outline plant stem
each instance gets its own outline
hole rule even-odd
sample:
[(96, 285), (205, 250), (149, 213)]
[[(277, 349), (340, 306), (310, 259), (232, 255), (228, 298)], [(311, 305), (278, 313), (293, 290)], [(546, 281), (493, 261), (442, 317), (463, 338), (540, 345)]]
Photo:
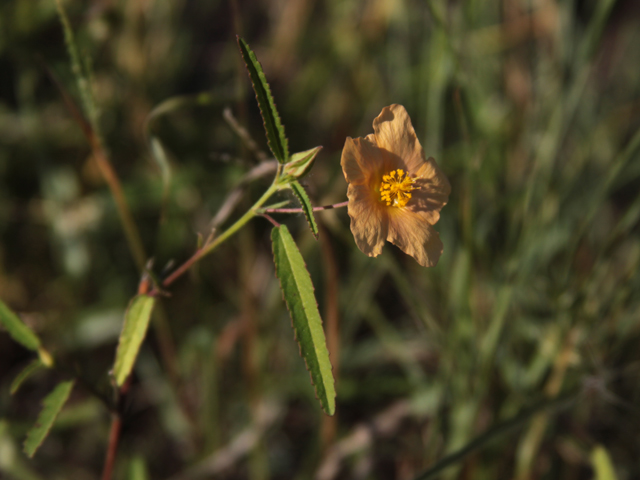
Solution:
[(61, 0), (55, 0), (58, 14), (63, 30), (73, 73), (77, 82), (81, 98), (88, 120), (87, 121), (58, 81), (52, 76), (72, 114), (81, 127), (90, 144), (94, 158), (100, 171), (112, 194), (121, 223), (134, 260), (139, 270), (143, 272), (146, 260), (146, 255), (140, 235), (128, 205), (118, 177), (115, 172), (102, 143), (99, 127), (97, 110), (87, 75), (82, 68), (79, 54), (71, 26)]
[[(258, 201), (239, 219), (223, 233), (210, 243), (200, 248), (186, 261), (162, 282), (162, 287), (167, 287), (172, 284), (175, 280), (184, 274), (195, 263), (210, 253), (222, 243), (230, 237), (246, 224), (250, 220), (257, 215), (259, 209), (279, 188), (275, 182), (269, 187)], [(158, 290), (154, 288), (149, 294), (152, 296), (159, 294)]]
[[(303, 213), (303, 208), (272, 208), (270, 209), (264, 209), (263, 212), (268, 213)], [(313, 211), (319, 211), (345, 207), (348, 205), (348, 201), (330, 205), (327, 205), (313, 208)]]
[(101, 480), (111, 480), (113, 470), (115, 463), (118, 445), (122, 428), (122, 410), (124, 403), (123, 398), (128, 393), (132, 380), (132, 376), (129, 376), (120, 389), (116, 391), (116, 404), (112, 414), (110, 431)]
[(116, 205), (116, 209), (120, 218), (128, 244), (135, 262), (139, 270), (143, 272), (147, 258), (140, 235), (126, 200), (119, 180), (97, 135), (94, 132), (89, 139), (93, 152), (93, 156), (103, 177), (107, 184), (111, 192)]
[(278, 227), (281, 225), (276, 221), (269, 215), (265, 213), (262, 213), (261, 215), (276, 227)]
[(109, 436), (109, 441), (106, 454), (104, 467), (103, 470), (101, 480), (111, 480), (113, 468), (114, 467), (118, 443), (119, 443), (120, 433), (122, 425), (122, 421), (119, 413), (115, 412), (112, 415), (112, 421)]

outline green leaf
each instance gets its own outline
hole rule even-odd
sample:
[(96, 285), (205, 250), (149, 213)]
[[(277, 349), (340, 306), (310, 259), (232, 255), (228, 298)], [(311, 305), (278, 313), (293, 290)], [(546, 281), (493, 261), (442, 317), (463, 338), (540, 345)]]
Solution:
[(272, 229), (272, 241), (276, 273), (279, 279), (284, 298), (290, 313), (295, 334), (300, 347), (300, 351), (310, 373), (312, 382), (315, 388), (316, 394), (324, 411), (329, 415), (333, 415), (335, 411), (335, 395), (334, 380), (323, 328), (314, 293), (314, 289), (303, 259), (285, 224)]
[(22, 383), (28, 378), (35, 372), (45, 366), (39, 359), (35, 359), (21, 371), (11, 384), (10, 389), (10, 394), (12, 395), (16, 393)]
[(151, 315), (155, 302), (155, 298), (147, 295), (137, 295), (131, 302), (126, 312), (122, 331), (120, 336), (113, 371), (117, 386), (122, 386), (129, 375), (132, 369), (138, 354), (141, 345), (145, 337)]
[(598, 445), (591, 451), (591, 460), (595, 473), (594, 480), (618, 480), (610, 457), (606, 449), (602, 445)]
[(300, 202), (302, 209), (307, 220), (311, 230), (315, 238), (317, 239), (319, 233), (318, 228), (313, 212), (313, 207), (303, 187), (296, 181), (292, 181), (290, 185), (294, 193)]
[(74, 384), (73, 380), (59, 383), (51, 393), (47, 395), (43, 401), (43, 407), (34, 426), (28, 431), (26, 439), (24, 443), (24, 451), (29, 457), (33, 456), (48, 434), (55, 420), (68, 398), (72, 390)]
[(129, 468), (129, 473), (128, 480), (148, 480), (149, 478), (148, 470), (144, 458), (136, 454), (131, 460)]
[(283, 174), (294, 179), (298, 179), (301, 178), (309, 172), (313, 165), (317, 155), (322, 148), (322, 145), (309, 150), (293, 154), (289, 162), (283, 167)]
[(275, 158), (281, 163), (287, 163), (289, 159), (288, 146), (287, 139), (282, 125), (267, 81), (261, 66), (254, 53), (240, 36), (237, 36), (238, 44), (248, 71), (263, 119), (267, 138), (268, 144)]
[(40, 339), (33, 333), (31, 329), (24, 324), (21, 319), (0, 300), (0, 321), (5, 327), (12, 338), (26, 348), (35, 351), (37, 351), (40, 346)]

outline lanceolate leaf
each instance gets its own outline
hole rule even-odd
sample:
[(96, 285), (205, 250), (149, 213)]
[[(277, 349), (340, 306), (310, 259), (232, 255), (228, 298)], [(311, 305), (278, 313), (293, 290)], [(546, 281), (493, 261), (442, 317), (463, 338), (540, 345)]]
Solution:
[(45, 366), (39, 359), (35, 359), (21, 371), (11, 384), (10, 389), (10, 394), (13, 395), (19, 388), (21, 384), (35, 372)]
[(238, 36), (238, 42), (241, 52), (249, 73), (264, 123), (268, 144), (275, 158), (281, 163), (287, 163), (289, 159), (288, 145), (283, 126), (282, 125), (268, 84), (262, 68), (255, 55), (248, 45), (242, 38)]
[(29, 457), (33, 456), (48, 434), (55, 420), (68, 398), (72, 390), (74, 383), (73, 381), (67, 381), (59, 384), (51, 393), (47, 395), (43, 401), (43, 408), (39, 415), (35, 425), (28, 431), (26, 439), (24, 443), (24, 451)]
[(141, 345), (145, 337), (151, 315), (155, 302), (155, 298), (147, 295), (137, 295), (131, 302), (125, 314), (124, 324), (119, 340), (113, 372), (117, 386), (122, 386), (129, 375), (132, 369), (138, 354)]
[(0, 300), (0, 321), (5, 327), (12, 338), (26, 348), (35, 351), (37, 351), (40, 346), (40, 339), (33, 333), (31, 329), (24, 324), (16, 314), (12, 311)]
[(313, 207), (303, 187), (296, 181), (292, 181), (290, 184), (293, 191), (300, 202), (302, 208), (309, 225), (314, 236), (317, 240), (319, 232), (318, 228), (313, 212)]
[(303, 259), (286, 226), (282, 225), (272, 230), (272, 241), (276, 273), (279, 279), (284, 298), (290, 313), (295, 334), (300, 347), (300, 351), (309, 371), (318, 398), (324, 411), (329, 415), (333, 415), (335, 411), (335, 395), (334, 380), (323, 328), (314, 293), (314, 289)]

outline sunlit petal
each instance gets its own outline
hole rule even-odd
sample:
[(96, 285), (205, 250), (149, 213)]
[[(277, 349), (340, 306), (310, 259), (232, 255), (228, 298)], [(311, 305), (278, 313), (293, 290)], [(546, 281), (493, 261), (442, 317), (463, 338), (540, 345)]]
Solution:
[(373, 125), (377, 146), (386, 150), (397, 156), (404, 163), (404, 168), (412, 174), (420, 167), (425, 160), (423, 150), (417, 138), (409, 116), (405, 108), (401, 105), (394, 104), (383, 109), (379, 116), (374, 119)]
[(378, 180), (374, 178), (383, 167), (383, 158), (382, 153), (378, 147), (367, 138), (357, 138), (353, 139), (349, 137), (346, 140), (341, 159), (341, 165), (347, 182), (358, 185), (371, 183)]
[(443, 251), (443, 246), (438, 233), (429, 222), (427, 216), (424, 212), (413, 212), (407, 209), (396, 209), (389, 217), (389, 223), (387, 240), (397, 246), (407, 254), (412, 256), (420, 265), (427, 267), (435, 266), (438, 262), (439, 258)]
[(351, 230), (358, 247), (363, 253), (374, 257), (380, 254), (386, 238), (388, 229), (388, 221), (384, 209), (379, 207), (379, 203), (367, 185), (349, 185), (347, 195), (349, 200), (348, 209), (348, 213), (351, 218)]

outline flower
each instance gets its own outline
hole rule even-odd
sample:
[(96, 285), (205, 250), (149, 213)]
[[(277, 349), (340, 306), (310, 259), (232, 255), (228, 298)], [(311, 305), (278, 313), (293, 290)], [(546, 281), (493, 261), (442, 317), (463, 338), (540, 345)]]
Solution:
[(447, 203), (451, 185), (432, 157), (427, 159), (417, 138), (406, 109), (401, 105), (394, 104), (384, 108), (380, 114), (373, 122), (374, 133), (362, 138), (347, 137), (341, 159), (341, 165), (348, 184), (348, 213), (351, 219), (350, 227), (357, 245), (362, 252), (373, 257), (380, 255), (385, 240), (394, 244), (424, 267), (435, 266), (443, 250), (443, 244), (433, 226), (439, 219), (441, 208)]

